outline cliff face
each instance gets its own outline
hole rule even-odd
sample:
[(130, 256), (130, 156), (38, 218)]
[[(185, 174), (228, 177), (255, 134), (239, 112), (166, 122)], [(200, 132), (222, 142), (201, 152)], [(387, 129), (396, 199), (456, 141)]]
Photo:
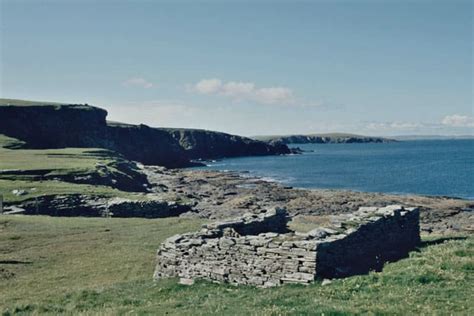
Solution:
[(43, 148), (82, 147), (101, 147), (101, 141), (106, 131), (106, 123), (105, 119), (107, 114), (106, 110), (86, 105), (46, 105), (26, 106), (16, 106), (0, 105), (0, 133), (27, 142), (26, 147), (38, 149)]
[(162, 165), (170, 168), (190, 166), (194, 165), (190, 161), (190, 157), (174, 138), (166, 131), (155, 128), (151, 128), (145, 125), (132, 125), (113, 123), (108, 124), (106, 137), (107, 143), (104, 145), (108, 148), (121, 153), (129, 159), (141, 162), (144, 164), (155, 165)]
[(270, 155), (290, 153), (290, 149), (285, 145), (279, 143), (271, 144), (238, 136), (209, 131), (199, 130), (152, 128), (145, 125), (134, 125), (106, 122), (107, 111), (87, 105), (71, 104), (32, 104), (14, 105), (6, 104), (0, 100), (0, 134), (15, 138), (25, 142), (24, 148), (37, 148), (89, 147), (110, 149), (120, 153), (126, 158), (148, 164), (160, 165), (173, 168), (191, 166), (196, 164), (191, 162), (192, 159), (206, 159), (253, 155)]
[(209, 159), (227, 157), (266, 155), (287, 154), (291, 153), (290, 149), (284, 144), (275, 143), (271, 145), (265, 142), (255, 140), (248, 138), (217, 132), (213, 132), (204, 130), (184, 129), (165, 129), (173, 138), (179, 142), (180, 146), (184, 149), (191, 159), (195, 159), (202, 158)]

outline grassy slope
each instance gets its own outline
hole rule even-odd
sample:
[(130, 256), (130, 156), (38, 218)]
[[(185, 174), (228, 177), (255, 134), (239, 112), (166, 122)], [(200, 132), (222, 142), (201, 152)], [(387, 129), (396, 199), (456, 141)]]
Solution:
[(24, 142), (17, 139), (6, 136), (2, 134), (0, 134), (0, 150), (4, 148), (4, 147), (13, 148), (18, 148), (25, 144)]
[[(46, 195), (67, 194), (81, 194), (93, 196), (110, 197), (120, 197), (134, 199), (139, 199), (140, 195), (138, 194), (122, 191), (105, 186), (82, 184), (77, 184), (59, 181), (46, 181), (0, 180), (0, 192), (4, 197), (4, 202), (20, 202), (24, 200)], [(14, 195), (11, 191), (19, 189), (27, 191), (27, 194), (19, 196)]]
[(309, 286), (286, 286), (269, 289), (220, 285), (201, 281), (190, 287), (178, 285), (174, 279), (155, 282), (151, 281), (154, 265), (154, 254), (159, 243), (174, 233), (194, 230), (203, 223), (197, 220), (174, 218), (153, 220), (137, 219), (52, 218), (48, 217), (6, 216), (0, 218), (0, 282), (0, 309), (6, 314), (15, 312), (56, 314), (60, 313), (109, 314), (139, 313), (162, 314), (244, 314), (265, 315), (294, 314), (389, 313), (404, 314), (417, 313), (430, 314), (435, 313), (448, 314), (453, 313), (474, 314), (474, 304), (472, 298), (474, 279), (474, 238), (462, 239), (437, 239), (426, 241), (419, 252), (412, 252), (410, 257), (396, 263), (387, 264), (383, 272), (333, 281), (331, 285), (323, 286), (318, 282)]
[(53, 170), (58, 174), (65, 173), (86, 173), (95, 171), (94, 165), (98, 163), (106, 164), (112, 162), (112, 159), (103, 158), (95, 155), (94, 151), (90, 149), (77, 148), (34, 150), (22, 150), (18, 149), (12, 150), (0, 148), (0, 169), (13, 169), (25, 171), (32, 170), (42, 170), (46, 171)]
[[(7, 202), (19, 201), (30, 198), (47, 194), (56, 194), (77, 193), (110, 196), (133, 196), (134, 194), (120, 191), (106, 186), (82, 184), (51, 180), (45, 181), (34, 181), (31, 179), (37, 171), (46, 171), (50, 177), (70, 175), (77, 175), (84, 176), (96, 173), (100, 174), (103, 169), (98, 169), (98, 165), (103, 166), (112, 174), (117, 174), (121, 172), (114, 167), (117, 160), (113, 155), (102, 155), (107, 152), (101, 149), (81, 148), (50, 149), (42, 150), (34, 150), (12, 149), (2, 148), (5, 146), (14, 146), (20, 142), (14, 139), (0, 134), (0, 170), (21, 170), (25, 172), (23, 175), (4, 175), (0, 174), (0, 194), (2, 194)], [(11, 193), (16, 189), (26, 190), (28, 194), (20, 196), (16, 196)]]

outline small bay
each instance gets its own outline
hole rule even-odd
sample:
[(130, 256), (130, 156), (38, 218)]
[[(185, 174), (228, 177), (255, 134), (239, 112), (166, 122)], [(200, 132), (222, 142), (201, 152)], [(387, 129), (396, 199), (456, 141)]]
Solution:
[(305, 151), (300, 155), (250, 157), (225, 159), (209, 163), (207, 168), (215, 170), (232, 170), (269, 180), (277, 181), (289, 186), (304, 188), (333, 189), (343, 189), (370, 192), (377, 192), (401, 194), (413, 194), (445, 196), (474, 199), (474, 140), (428, 140), (404, 141), (388, 143), (338, 144), (295, 144), (291, 147), (299, 147)]

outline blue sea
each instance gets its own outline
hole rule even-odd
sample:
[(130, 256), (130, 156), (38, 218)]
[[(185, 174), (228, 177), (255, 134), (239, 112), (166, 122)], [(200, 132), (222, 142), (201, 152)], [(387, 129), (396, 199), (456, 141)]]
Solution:
[(306, 151), (300, 155), (231, 158), (209, 163), (207, 168), (217, 170), (248, 171), (249, 175), (280, 182), (286, 185), (303, 188), (345, 189), (368, 192), (379, 192), (399, 194), (407, 194), (411, 193), (425, 195), (447, 196), (474, 199), (474, 140), (418, 140), (379, 144), (374, 143), (360, 144), (296, 144), (291, 147), (299, 147)]

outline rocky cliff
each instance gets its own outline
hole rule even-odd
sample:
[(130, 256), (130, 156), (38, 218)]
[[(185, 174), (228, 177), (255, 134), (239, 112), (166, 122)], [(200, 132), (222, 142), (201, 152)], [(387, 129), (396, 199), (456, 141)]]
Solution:
[(182, 167), (196, 165), (190, 160), (199, 159), (208, 159), (252, 155), (270, 155), (290, 153), (290, 149), (285, 145), (278, 142), (271, 144), (229, 134), (199, 130), (151, 128), (145, 125), (133, 125), (117, 123), (111, 123), (106, 121), (107, 112), (103, 109), (85, 104), (62, 104), (0, 99), (0, 134), (15, 138), (25, 142), (24, 148), (37, 148), (89, 147), (110, 149), (121, 153), (125, 158), (148, 164), (162, 165), (168, 167)]
[(129, 159), (151, 165), (161, 165), (171, 168), (191, 166), (196, 164), (191, 162), (191, 158), (175, 139), (165, 130), (154, 128), (144, 125), (132, 125), (117, 123), (107, 123), (106, 143), (103, 146), (121, 153)]
[(270, 155), (283, 154), (287, 154), (291, 153), (290, 149), (285, 145), (279, 142), (275, 142), (271, 145), (265, 142), (219, 132), (214, 132), (205, 130), (187, 129), (165, 129), (174, 139), (178, 141), (180, 145), (192, 159), (204, 158), (217, 158), (239, 156)]
[(12, 105), (0, 103), (0, 133), (26, 142), (25, 147), (37, 149), (44, 148), (85, 147), (103, 147), (104, 137), (107, 128), (105, 119), (107, 114), (105, 110), (87, 105), (73, 104), (66, 105), (52, 104), (24, 105)]

